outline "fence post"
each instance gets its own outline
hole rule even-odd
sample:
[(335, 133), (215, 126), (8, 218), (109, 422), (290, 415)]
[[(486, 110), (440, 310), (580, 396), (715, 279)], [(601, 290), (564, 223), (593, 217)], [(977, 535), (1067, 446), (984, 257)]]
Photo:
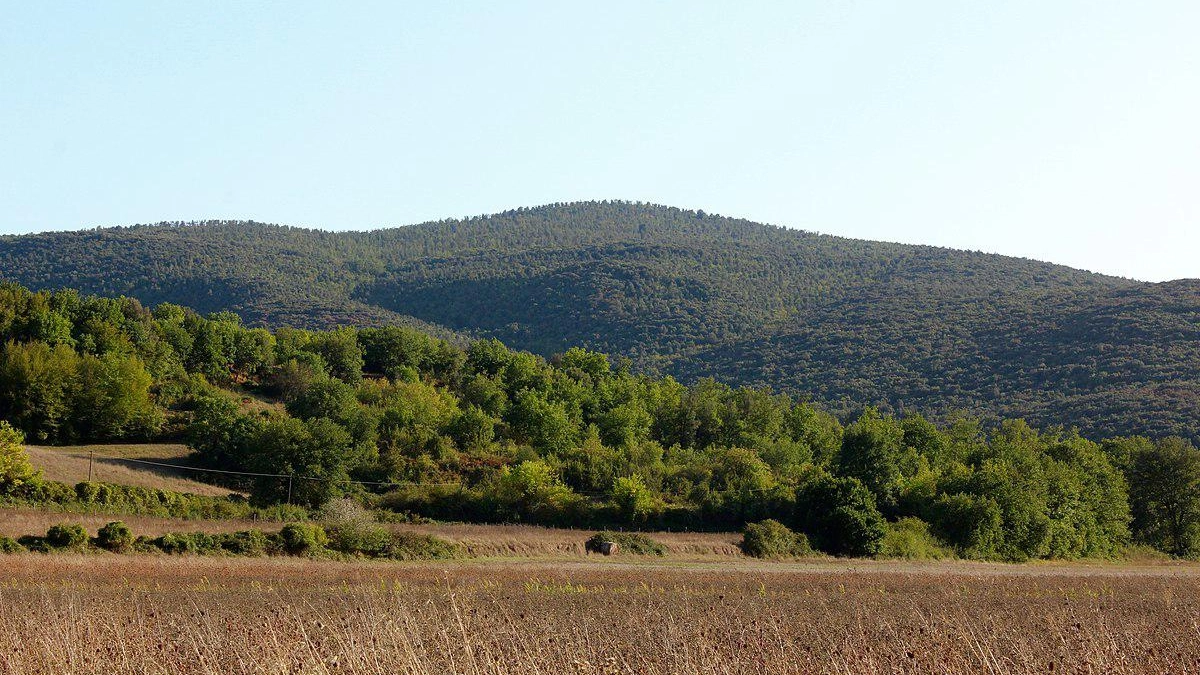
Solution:
[(293, 480), (293, 475), (289, 473), (288, 478), (288, 493), (287, 502), (290, 506), (292, 502)]
[(92, 482), (93, 476), (94, 451), (89, 451), (88, 483)]

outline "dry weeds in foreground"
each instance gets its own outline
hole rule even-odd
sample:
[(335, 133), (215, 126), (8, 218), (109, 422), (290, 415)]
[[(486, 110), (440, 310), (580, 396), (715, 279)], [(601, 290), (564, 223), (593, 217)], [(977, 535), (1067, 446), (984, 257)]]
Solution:
[(1200, 670), (1200, 578), (1172, 567), (1113, 576), (1092, 569), (1078, 575), (1057, 567), (1053, 575), (1010, 574), (1003, 568), (930, 567), (928, 571), (896, 571), (882, 565), (863, 572), (831, 568), (811, 571), (698, 571), (602, 566), (556, 567), (549, 564), (416, 566), (320, 563), (295, 560), (197, 559), (101, 556), (7, 557), (0, 587), (0, 673), (410, 673), (715, 673), (1185, 673)]

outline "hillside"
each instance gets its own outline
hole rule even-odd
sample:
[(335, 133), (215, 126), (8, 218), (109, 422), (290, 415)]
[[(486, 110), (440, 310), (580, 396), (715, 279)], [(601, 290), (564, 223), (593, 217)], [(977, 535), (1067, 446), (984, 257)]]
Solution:
[[(51, 503), (67, 508), (97, 504), (138, 508), (148, 512), (250, 514), (234, 502), (94, 485), (71, 487), (71, 479), (162, 481), (163, 476), (134, 475), (125, 466), (153, 451), (181, 462), (186, 442), (187, 464), (217, 471), (257, 508), (320, 508), (344, 496), (368, 500), (374, 508), (445, 521), (523, 523), (603, 529), (641, 527), (730, 531), (769, 518), (779, 522), (760, 533), (792, 553), (812, 547), (835, 556), (910, 550), (895, 537), (980, 559), (1111, 557), (1133, 540), (1182, 557), (1200, 549), (1200, 499), (1188, 486), (1200, 468), (1200, 451), (1178, 437), (1091, 439), (1057, 429), (1038, 430), (1011, 418), (988, 428), (965, 418), (938, 425), (917, 414), (889, 415), (868, 407), (845, 424), (803, 400), (703, 379), (690, 386), (633, 371), (598, 352), (573, 347), (551, 361), (487, 338), (463, 348), (407, 327), (340, 328), (324, 331), (250, 328), (228, 311), (207, 318), (175, 304), (148, 310), (137, 299), (82, 296), (75, 290), (35, 292), (8, 281), (0, 284), (0, 457), (6, 458), (0, 494), (19, 503)], [(390, 543), (375, 539), (336, 550), (392, 556)], [(72, 449), (35, 451), (32, 458), (60, 483), (39, 478), (22, 449), (28, 443)], [(78, 445), (103, 456), (93, 469)], [(803, 532), (803, 542), (779, 526)]]
[(225, 496), (231, 494), (231, 490), (196, 480), (196, 473), (140, 463), (145, 461), (169, 464), (186, 465), (191, 450), (180, 444), (106, 444), (98, 445), (55, 447), (26, 446), (32, 464), (46, 480), (59, 481), (72, 485), (90, 479), (100, 482), (173, 491), (198, 495)]
[(692, 379), (702, 376), (807, 394), (841, 414), (874, 402), (886, 409), (916, 409), (938, 416), (960, 408), (985, 416), (1026, 416), (1038, 425), (1076, 425), (1091, 434), (1134, 433), (1200, 435), (1200, 282), (1144, 284), (1035, 261), (939, 248), (850, 240), (666, 207), (599, 202), (556, 205), (378, 231), (333, 233), (242, 222), (170, 224), (0, 238), (0, 275), (33, 288), (71, 287), (90, 293), (133, 296), (146, 303), (177, 302), (205, 311), (234, 310), (251, 324), (308, 326), (410, 324), (450, 337), (489, 336), (548, 356), (577, 344), (628, 357), (640, 369)]

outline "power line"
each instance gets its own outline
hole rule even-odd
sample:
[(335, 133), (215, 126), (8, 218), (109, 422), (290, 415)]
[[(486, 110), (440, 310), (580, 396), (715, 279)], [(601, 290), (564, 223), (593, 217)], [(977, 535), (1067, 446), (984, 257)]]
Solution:
[[(414, 486), (461, 487), (462, 483), (426, 483), (411, 481), (360, 481), (348, 479), (335, 479), (289, 474), (263, 473), (214, 469), (128, 458), (112, 457), (104, 457), (100, 459), (120, 462), (124, 462), (172, 469), (176, 470), (242, 476), (268, 478), (276, 478), (338, 484), (350, 484), (378, 486)], [(79, 455), (70, 455), (77, 457), (83, 457)]]

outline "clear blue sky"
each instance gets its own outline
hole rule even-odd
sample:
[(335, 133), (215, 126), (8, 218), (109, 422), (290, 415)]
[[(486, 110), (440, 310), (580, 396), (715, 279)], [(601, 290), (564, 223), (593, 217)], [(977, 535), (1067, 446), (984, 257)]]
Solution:
[(32, 2), (0, 0), (0, 232), (8, 233), (181, 219), (244, 218), (333, 229), (391, 226), (558, 201), (617, 198), (664, 203), (845, 236), (942, 245), (1037, 258), (1150, 281), (1200, 275), (1200, 2), (1069, 1), (937, 2), (418, 2), (408, 3)]

